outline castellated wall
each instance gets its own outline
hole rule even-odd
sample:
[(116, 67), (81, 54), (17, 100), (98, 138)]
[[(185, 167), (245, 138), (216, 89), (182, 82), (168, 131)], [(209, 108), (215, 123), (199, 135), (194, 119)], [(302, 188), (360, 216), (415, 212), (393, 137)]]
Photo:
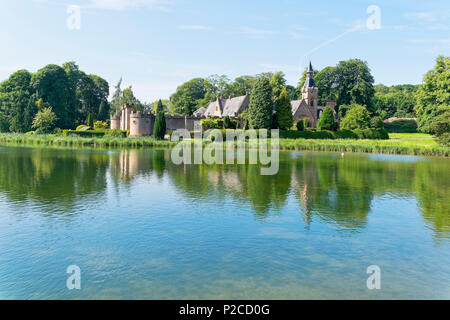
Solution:
[[(122, 112), (121, 115), (111, 115), (111, 129), (115, 129), (126, 130), (126, 126), (124, 127), (125, 123), (129, 122), (130, 137), (136, 137), (149, 136), (153, 135), (153, 129), (156, 117), (156, 116), (150, 113), (144, 113), (137, 111), (139, 112), (130, 112), (128, 116), (127, 112)], [(193, 131), (195, 121), (201, 121), (202, 117), (167, 115), (165, 117), (167, 131), (179, 129), (186, 129), (189, 131)]]
[(153, 128), (155, 120), (155, 115), (148, 113), (143, 113), (139, 112), (132, 112), (130, 115), (130, 137), (134, 137), (151, 136), (153, 133)]

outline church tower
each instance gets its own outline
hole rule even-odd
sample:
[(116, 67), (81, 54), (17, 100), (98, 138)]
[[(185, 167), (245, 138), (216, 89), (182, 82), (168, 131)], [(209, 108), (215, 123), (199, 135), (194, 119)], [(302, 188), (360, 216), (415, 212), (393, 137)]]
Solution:
[(318, 89), (315, 83), (314, 78), (314, 74), (311, 62), (310, 61), (309, 66), (307, 72), (307, 76), (304, 84), (302, 90), (302, 97), (308, 105), (308, 106), (312, 108), (317, 109), (318, 103)]

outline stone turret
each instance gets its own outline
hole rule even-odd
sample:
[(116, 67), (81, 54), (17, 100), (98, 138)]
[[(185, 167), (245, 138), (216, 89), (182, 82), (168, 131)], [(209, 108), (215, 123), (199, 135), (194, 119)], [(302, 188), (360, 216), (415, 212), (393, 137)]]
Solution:
[(143, 113), (139, 111), (135, 112), (130, 112), (130, 137), (152, 136), (153, 132), (153, 129), (155, 118), (154, 114), (148, 113)]
[(120, 130), (120, 116), (117, 112), (116, 114), (110, 116), (110, 128), (113, 130)]

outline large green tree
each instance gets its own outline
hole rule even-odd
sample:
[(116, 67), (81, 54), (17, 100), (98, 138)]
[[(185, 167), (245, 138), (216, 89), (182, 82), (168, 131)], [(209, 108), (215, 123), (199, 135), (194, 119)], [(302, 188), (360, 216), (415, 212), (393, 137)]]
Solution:
[(424, 82), (417, 91), (417, 104), (415, 109), (417, 114), (418, 124), (418, 129), (423, 132), (433, 132), (432, 121), (438, 114), (438, 110), (442, 114), (446, 114), (444, 111), (450, 109), (450, 56), (439, 56), (436, 60), (435, 68), (427, 72), (424, 78)]
[(62, 128), (73, 128), (75, 124), (73, 118), (74, 110), (69, 109), (75, 104), (72, 100), (74, 98), (71, 94), (68, 77), (64, 69), (57, 65), (51, 64), (39, 70), (32, 76), (31, 85), (36, 94), (37, 98), (42, 98), (47, 103), (52, 106), (54, 112), (57, 118), (56, 122), (56, 126)]
[(368, 111), (364, 106), (360, 105), (356, 105), (348, 111), (346, 115), (342, 120), (340, 124), (341, 129), (351, 130), (358, 129), (365, 129), (370, 127), (370, 115)]
[(278, 98), (276, 98), (275, 103), (277, 115), (276, 119), (277, 119), (278, 128), (284, 130), (289, 130), (293, 125), (293, 117), (289, 94), (284, 86), (281, 91), (281, 92)]
[(335, 124), (335, 120), (333, 112), (330, 107), (326, 107), (321, 116), (318, 122), (317, 127), (318, 130), (335, 130), (336, 125)]
[(31, 130), (32, 121), (36, 112), (36, 108), (32, 96), (31, 79), (32, 75), (26, 70), (19, 70), (10, 76), (9, 79), (0, 84), (0, 109), (3, 115), (4, 126), (6, 130), (16, 132), (25, 132)]
[(176, 113), (182, 114), (186, 114), (191, 115), (194, 111), (198, 109), (198, 101), (204, 98), (207, 91), (207, 87), (208, 85), (204, 78), (196, 78), (182, 84), (182, 85), (178, 87), (176, 91), (170, 98), (173, 108)]
[(256, 129), (270, 129), (272, 122), (273, 107), (272, 94), (272, 88), (270, 85), (270, 80), (266, 77), (260, 77), (257, 81), (252, 91), (250, 98), (249, 111), (248, 110), (249, 118), (249, 123), (251, 128)]

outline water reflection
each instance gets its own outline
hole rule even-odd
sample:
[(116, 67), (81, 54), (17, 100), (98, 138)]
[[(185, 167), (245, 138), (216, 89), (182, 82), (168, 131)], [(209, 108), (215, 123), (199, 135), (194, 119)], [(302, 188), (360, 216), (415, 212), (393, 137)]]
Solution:
[(170, 151), (130, 150), (112, 152), (77, 150), (34, 149), (13, 147), (0, 149), (0, 192), (14, 203), (32, 200), (48, 205), (53, 210), (60, 213), (73, 213), (77, 205), (87, 199), (100, 202), (107, 191), (109, 182), (115, 188), (132, 185), (137, 177), (147, 179), (148, 183), (159, 183), (165, 178), (184, 196), (200, 201), (207, 199), (219, 204), (229, 198), (252, 206), (256, 219), (264, 219), (273, 214), (282, 214), (290, 198), (295, 199), (295, 209), (309, 225), (316, 218), (346, 230), (357, 231), (366, 226), (374, 199), (386, 199), (405, 198), (416, 199), (426, 225), (433, 231), (436, 238), (448, 239), (450, 235), (450, 203), (447, 198), (450, 193), (450, 161), (443, 159), (414, 158), (404, 162), (402, 157), (376, 158), (370, 155), (347, 155), (343, 158), (335, 154), (281, 153), (280, 170), (276, 176), (261, 176), (259, 167), (255, 165), (192, 165), (176, 166), (170, 160)]

